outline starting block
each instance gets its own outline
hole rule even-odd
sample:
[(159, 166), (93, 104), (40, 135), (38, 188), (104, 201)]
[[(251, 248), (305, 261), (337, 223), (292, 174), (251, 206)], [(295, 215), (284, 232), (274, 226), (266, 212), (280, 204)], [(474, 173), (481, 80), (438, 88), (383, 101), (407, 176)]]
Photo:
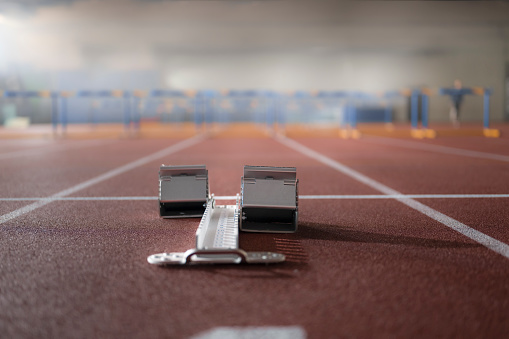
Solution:
[(237, 194), (236, 205), (216, 205), (214, 195), (209, 195), (208, 184), (208, 173), (204, 165), (194, 166), (163, 166), (160, 169), (159, 201), (161, 218), (177, 218), (202, 216), (196, 234), (196, 243), (194, 248), (184, 252), (163, 253), (151, 255), (146, 259), (149, 263), (157, 265), (218, 264), (266, 264), (284, 262), (285, 258), (284, 254), (269, 252), (247, 252), (239, 248), (239, 230), (255, 232), (273, 232), (282, 233), (295, 232), (297, 228), (297, 205), (298, 205), (296, 169), (288, 167), (245, 166), (242, 179), (242, 197)]
[(164, 218), (175, 218), (202, 217), (210, 198), (209, 195), (208, 172), (205, 165), (179, 166), (169, 166), (161, 165), (159, 173), (159, 202), (160, 216)]
[(285, 233), (292, 233), (297, 231), (298, 209), (298, 180), (296, 177), (296, 168), (286, 167), (244, 166), (244, 175), (241, 179), (241, 204), (242, 216), (240, 224), (241, 231), (256, 232)]

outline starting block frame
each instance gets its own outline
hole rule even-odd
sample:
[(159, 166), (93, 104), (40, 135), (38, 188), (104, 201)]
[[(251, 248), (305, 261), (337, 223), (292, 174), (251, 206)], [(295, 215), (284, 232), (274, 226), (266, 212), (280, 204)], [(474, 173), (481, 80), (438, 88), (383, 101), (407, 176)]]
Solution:
[(237, 195), (236, 205), (216, 205), (214, 195), (209, 195), (208, 172), (205, 165), (179, 166), (169, 166), (161, 165), (159, 175), (159, 204), (161, 217), (165, 218), (202, 217), (197, 230), (195, 248), (182, 252), (161, 253), (152, 255), (147, 258), (148, 263), (159, 265), (218, 264), (266, 264), (284, 262), (286, 257), (282, 254), (271, 252), (247, 252), (239, 248), (239, 230), (254, 232), (289, 233), (297, 231), (298, 183), (295, 167), (244, 166), (244, 175), (241, 179), (242, 196)]

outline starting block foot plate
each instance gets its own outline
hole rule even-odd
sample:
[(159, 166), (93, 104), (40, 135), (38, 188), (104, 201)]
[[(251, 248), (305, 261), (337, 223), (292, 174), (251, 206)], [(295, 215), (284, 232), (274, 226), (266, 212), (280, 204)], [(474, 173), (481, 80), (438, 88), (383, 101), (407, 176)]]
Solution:
[(159, 175), (159, 202), (160, 216), (164, 218), (176, 218), (201, 217), (204, 213), (209, 196), (208, 171), (204, 165), (178, 166), (169, 166), (161, 165)]

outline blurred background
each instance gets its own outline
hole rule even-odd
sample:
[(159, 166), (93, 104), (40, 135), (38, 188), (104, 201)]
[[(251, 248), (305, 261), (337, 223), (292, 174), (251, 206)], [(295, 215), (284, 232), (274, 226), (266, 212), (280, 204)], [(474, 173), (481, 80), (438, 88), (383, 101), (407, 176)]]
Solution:
[[(27, 117), (31, 124), (49, 124), (52, 119), (52, 105), (63, 105), (47, 98), (50, 94), (41, 91), (68, 92), (69, 99), (65, 101), (68, 122), (122, 122), (128, 112), (138, 111), (139, 119), (158, 121), (196, 121), (197, 97), (214, 97), (214, 120), (269, 120), (270, 108), (260, 98), (284, 96), (288, 99), (278, 108), (287, 112), (285, 118), (288, 122), (337, 121), (344, 112), (343, 104), (320, 99), (319, 93), (344, 92), (367, 93), (372, 96), (367, 102), (364, 117), (359, 116), (359, 121), (384, 121), (384, 111), (390, 104), (391, 120), (405, 122), (410, 120), (410, 97), (401, 95), (389, 102), (377, 99), (389, 94), (426, 88), (435, 91), (429, 102), (429, 119), (433, 122), (448, 121), (450, 97), (437, 93), (439, 88), (452, 87), (454, 80), (459, 79), (465, 87), (491, 88), (491, 121), (500, 122), (509, 120), (509, 2), (501, 1), (340, 1), (266, 1), (64, 0), (0, 1), (0, 89), (5, 94), (0, 100), (0, 123), (14, 117)], [(465, 99), (461, 115), (462, 121), (481, 121), (483, 117), (483, 97), (473, 95)], [(37, 91), (31, 96), (5, 95), (10, 91)], [(131, 106), (126, 114), (126, 92)], [(174, 91), (154, 93), (156, 89)]]

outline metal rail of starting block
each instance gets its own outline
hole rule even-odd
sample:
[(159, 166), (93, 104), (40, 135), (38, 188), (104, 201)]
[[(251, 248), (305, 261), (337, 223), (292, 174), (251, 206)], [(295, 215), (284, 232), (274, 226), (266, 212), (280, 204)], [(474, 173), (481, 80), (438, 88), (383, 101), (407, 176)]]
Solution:
[(247, 252), (239, 248), (239, 217), (240, 211), (238, 194), (236, 205), (216, 205), (213, 195), (208, 202), (206, 208), (196, 232), (196, 247), (185, 252), (160, 253), (149, 256), (147, 260), (150, 264), (161, 265), (211, 264), (262, 264), (277, 263), (285, 261), (285, 257), (283, 254), (270, 252)]

